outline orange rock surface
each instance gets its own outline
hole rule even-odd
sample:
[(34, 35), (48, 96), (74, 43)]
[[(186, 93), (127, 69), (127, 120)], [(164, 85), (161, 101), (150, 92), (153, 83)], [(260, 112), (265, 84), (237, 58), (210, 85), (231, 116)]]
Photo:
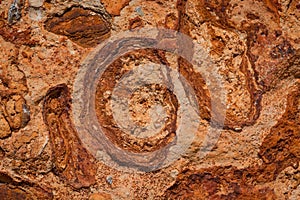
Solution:
[(0, 199), (71, 199), (75, 200), (130, 199), (252, 199), (300, 199), (300, 3), (296, 0), (165, 0), (94, 0), (71, 1), (53, 0), (0, 0)]

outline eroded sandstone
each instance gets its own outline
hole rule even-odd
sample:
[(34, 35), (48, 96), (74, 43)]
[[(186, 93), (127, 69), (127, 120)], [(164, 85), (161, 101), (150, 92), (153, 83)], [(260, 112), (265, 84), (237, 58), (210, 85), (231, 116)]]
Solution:
[(70, 96), (69, 91), (66, 85), (59, 85), (50, 89), (47, 94), (44, 101), (43, 112), (44, 119), (49, 129), (50, 135), (50, 141), (53, 153), (54, 172), (69, 184), (76, 188), (88, 187), (95, 183), (95, 178), (96, 170), (93, 157), (84, 149), (70, 120), (69, 114), (70, 106)]
[[(186, 0), (129, 0), (115, 1), (99, 0), (68, 1), (56, 0), (34, 1), (18, 1), (0, 0), (0, 184), (0, 199), (195, 199), (300, 199), (300, 151), (299, 147), (300, 137), (300, 92), (299, 80), (300, 76), (300, 5), (298, 1), (276, 0), (221, 0), (206, 1)], [(183, 33), (195, 43), (180, 44), (186, 51), (204, 49), (212, 63), (206, 73), (217, 73), (226, 94), (226, 101), (220, 96), (214, 96), (213, 84), (201, 70), (174, 51), (168, 52), (161, 49), (139, 49), (122, 54), (108, 66), (97, 83), (95, 102), (95, 118), (103, 129), (104, 135), (122, 154), (117, 154), (120, 164), (131, 169), (125, 171), (94, 155), (89, 149), (94, 144), (92, 139), (89, 147), (83, 139), (83, 135), (74, 122), (74, 83), (80, 70), (99, 44), (104, 44), (108, 38), (128, 30), (132, 32), (154, 27), (171, 29)], [(178, 112), (183, 107), (173, 90), (160, 84), (146, 84), (132, 91), (121, 91), (123, 96), (128, 96), (129, 116), (116, 120), (112, 110), (112, 102), (114, 89), (126, 75), (139, 66), (148, 64), (166, 65), (170, 69), (178, 71), (194, 91), (195, 107), (199, 108), (198, 116), (199, 126), (189, 147), (170, 165), (151, 171), (152, 164), (158, 164), (173, 150), (167, 149), (151, 160), (141, 164), (145, 168), (150, 165), (150, 172), (138, 172), (130, 166), (126, 154), (151, 154), (169, 145), (176, 144), (180, 119)], [(143, 128), (126, 131), (119, 123), (129, 120)], [(157, 128), (148, 133), (145, 128), (154, 118), (158, 119)], [(169, 40), (164, 39), (162, 46), (172, 49), (175, 43), (170, 34)], [(210, 127), (213, 134), (206, 138)], [(165, 113), (166, 118), (160, 118)]]
[(64, 35), (68, 37), (75, 42), (85, 47), (93, 47), (100, 43), (107, 38), (110, 34), (110, 28), (108, 23), (99, 14), (87, 9), (82, 8), (78, 7), (73, 7), (67, 10), (66, 10), (64, 14), (60, 16), (54, 16), (50, 19), (45, 22), (45, 28), (51, 32), (56, 33), (54, 34)]

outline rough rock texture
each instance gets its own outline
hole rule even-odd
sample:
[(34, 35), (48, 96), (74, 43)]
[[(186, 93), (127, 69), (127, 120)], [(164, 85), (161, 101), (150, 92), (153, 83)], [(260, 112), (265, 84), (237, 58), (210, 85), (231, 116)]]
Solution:
[[(296, 0), (165, 0), (121, 0), (117, 1), (101, 0), (64, 1), (60, 0), (0, 0), (0, 199), (166, 199), (300, 199), (300, 2)], [(87, 144), (75, 123), (72, 100), (76, 97), (74, 84), (78, 79), (77, 74), (91, 58), (98, 45), (104, 44), (107, 39), (124, 31), (136, 31), (144, 28), (167, 28), (184, 34), (194, 42), (182, 44), (187, 52), (192, 49), (200, 53), (199, 46), (206, 52), (201, 59), (209, 58), (211, 62), (206, 73), (197, 69), (195, 63), (191, 63), (176, 52), (168, 52), (161, 49), (137, 49), (123, 54), (111, 62), (98, 80), (95, 90), (95, 104), (95, 116), (102, 128), (105, 136), (120, 151), (148, 155), (166, 146), (176, 143), (182, 105), (173, 91), (175, 86), (166, 87), (156, 83), (148, 84), (123, 94), (131, 93), (128, 103), (129, 116), (123, 117), (124, 121), (131, 119), (135, 125), (145, 128), (131, 130), (131, 134), (127, 133), (113, 115), (112, 104), (114, 89), (130, 71), (141, 65), (153, 64), (166, 65), (182, 74), (180, 80), (193, 88), (195, 101), (190, 99), (194, 106), (199, 108), (198, 115), (199, 123), (192, 142), (182, 155), (168, 166), (149, 172), (126, 170), (107, 164), (105, 159), (100, 159), (88, 150), (94, 143)], [(226, 98), (212, 93), (221, 90), (206, 78), (218, 73)], [(171, 33), (170, 40), (166, 39), (160, 44), (173, 46)], [(154, 119), (158, 128), (150, 127), (145, 134), (147, 126)], [(162, 153), (160, 159), (173, 152), (168, 150)], [(210, 130), (214, 133), (205, 139), (206, 133)], [(108, 49), (109, 54), (116, 54), (115, 49)], [(166, 81), (171, 77), (171, 72), (167, 71)], [(149, 164), (158, 162), (150, 159)], [(95, 66), (100, 60), (94, 60)]]
[(101, 1), (104, 5), (106, 9), (107, 12), (113, 16), (114, 16), (120, 15), (121, 10), (126, 6), (129, 4), (130, 0), (105, 0)]
[(92, 156), (83, 148), (71, 121), (70, 120), (69, 111), (71, 98), (67, 86), (62, 84), (50, 89), (45, 98), (43, 108), (43, 112), (44, 120), (49, 129), (50, 141), (53, 151), (53, 155), (54, 173), (55, 173), (69, 184), (75, 188), (88, 187), (95, 183), (96, 167)]
[[(147, 85), (139, 91), (135, 91), (132, 95), (131, 101), (129, 105), (133, 119), (137, 123), (141, 125), (147, 124), (151, 120), (144, 111), (148, 109), (154, 101), (158, 102), (168, 109), (167, 111), (169, 116), (168, 120), (164, 122), (165, 126), (160, 132), (155, 134), (155, 136), (150, 136), (146, 138), (135, 138), (134, 135), (129, 135), (120, 130), (114, 120), (110, 115), (110, 111), (106, 111), (107, 105), (112, 95), (105, 95), (104, 93), (108, 91), (112, 91), (118, 80), (114, 79), (114, 74), (119, 74), (120, 78), (132, 68), (124, 70), (120, 66), (136, 62), (145, 62), (150, 61), (154, 63), (167, 63), (166, 59), (163, 53), (159, 51), (141, 50), (141, 51), (122, 57), (111, 65), (111, 67), (107, 68), (103, 74), (99, 82), (96, 94), (96, 106), (98, 121), (103, 125), (105, 133), (110, 139), (112, 141), (122, 148), (136, 152), (154, 151), (161, 148), (169, 143), (174, 137), (174, 133), (176, 130), (176, 118), (173, 113), (176, 113), (178, 108), (178, 102), (173, 94), (166, 88), (161, 88), (159, 84), (157, 85), (153, 84), (152, 86)], [(122, 60), (126, 60), (126, 63), (122, 63)]]
[(185, 170), (180, 173), (175, 184), (170, 187), (165, 195), (166, 197), (171, 199), (179, 197), (183, 199), (269, 199), (281, 199), (281, 197), (275, 195), (273, 188), (259, 186), (259, 184), (264, 184), (275, 180), (282, 171), (290, 166), (297, 170), (299, 166), (299, 150), (300, 110), (300, 85), (298, 83), (289, 94), (287, 101), (287, 107), (284, 113), (275, 126), (271, 127), (270, 134), (265, 137), (260, 148), (258, 155), (262, 160), (262, 164), (255, 164), (246, 168), (238, 169), (233, 166), (220, 167), (218, 166), (197, 170)]
[(50, 19), (45, 22), (45, 29), (56, 34), (65, 35), (73, 41), (85, 47), (91, 47), (95, 46), (100, 43), (109, 36), (110, 28), (107, 22), (99, 15), (89, 10), (84, 9), (79, 7), (73, 7), (69, 10), (65, 11), (62, 16), (56, 16)]

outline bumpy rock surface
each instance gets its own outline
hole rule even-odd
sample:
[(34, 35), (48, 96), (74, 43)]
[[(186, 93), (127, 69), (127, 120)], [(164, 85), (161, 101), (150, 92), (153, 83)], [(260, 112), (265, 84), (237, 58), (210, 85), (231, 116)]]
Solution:
[[(300, 2), (296, 0), (165, 0), (84, 0), (80, 1), (44, 0), (0, 0), (0, 199), (106, 199), (289, 199), (293, 200), (300, 199)], [(108, 39), (126, 31), (134, 32), (145, 28), (167, 29), (179, 32), (190, 38), (191, 43), (174, 42), (172, 32), (156, 32), (155, 38), (165, 38), (158, 44), (171, 50), (150, 48), (138, 49), (138, 45), (131, 44), (132, 50), (122, 54), (98, 69), (106, 67), (94, 86), (94, 98), (81, 97), (75, 85), (89, 83), (87, 79), (81, 80), (80, 71), (90, 64), (96, 65), (110, 58), (94, 55), (103, 44), (109, 45)], [(146, 156), (159, 152), (156, 160), (141, 161), (141, 165), (158, 164), (174, 152), (171, 147), (179, 142), (180, 123), (185, 123), (182, 117), (187, 110), (182, 111), (181, 96), (175, 95), (178, 85), (170, 81), (173, 69), (179, 72), (183, 90), (180, 94), (193, 97), (188, 99), (197, 110), (197, 128), (189, 145), (178, 159), (153, 171), (138, 171), (134, 166), (127, 170), (126, 161), (128, 154)], [(128, 97), (128, 116), (115, 116), (113, 108), (123, 108), (113, 105), (115, 89), (124, 77), (129, 77), (132, 70), (142, 65), (151, 64), (169, 66), (160, 76), (170, 85), (164, 86), (156, 82), (130, 90), (119, 90), (120, 96)], [(83, 137), (84, 131), (75, 119), (79, 112), (81, 120), (91, 116), (98, 122), (96, 127), (93, 120), (84, 125), (99, 131), (98, 124), (104, 135), (93, 135), (92, 139)], [(114, 146), (117, 154), (109, 153), (109, 159), (92, 150), (105, 138), (104, 147)], [(73, 109), (74, 99), (84, 99), (83, 105), (94, 105), (92, 114)], [(200, 59), (207, 70), (199, 70), (196, 63), (189, 62), (191, 49), (201, 53)], [(105, 49), (105, 55), (118, 55), (127, 40), (114, 44), (112, 49)], [(216, 73), (223, 88), (217, 87), (211, 79)], [(184, 48), (183, 52), (171, 51), (176, 44)], [(122, 155), (121, 161), (112, 165), (115, 155)], [(133, 121), (130, 126), (119, 126), (129, 120)], [(140, 40), (144, 42), (155, 43), (149, 40)], [(186, 136), (191, 134), (187, 129)]]

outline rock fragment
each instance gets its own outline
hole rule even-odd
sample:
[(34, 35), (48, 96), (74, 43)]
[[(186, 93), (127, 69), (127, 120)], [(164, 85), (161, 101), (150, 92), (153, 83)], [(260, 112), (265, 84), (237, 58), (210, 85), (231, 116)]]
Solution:
[(73, 7), (67, 10), (66, 10), (64, 14), (60, 16), (54, 16), (48, 19), (45, 23), (45, 28), (49, 31), (59, 35), (63, 35), (67, 37), (74, 42), (84, 47), (94, 47), (110, 36), (110, 25), (100, 14), (96, 13), (91, 10), (80, 7)]
[(56, 174), (68, 184), (76, 188), (88, 187), (95, 183), (96, 168), (93, 157), (90, 155), (82, 145), (75, 130), (69, 115), (70, 109), (70, 100), (71, 102), (69, 91), (65, 83), (52, 88), (48, 91), (44, 101), (43, 110), (44, 121), (48, 127), (50, 135), (50, 141), (53, 153), (54, 173)]

